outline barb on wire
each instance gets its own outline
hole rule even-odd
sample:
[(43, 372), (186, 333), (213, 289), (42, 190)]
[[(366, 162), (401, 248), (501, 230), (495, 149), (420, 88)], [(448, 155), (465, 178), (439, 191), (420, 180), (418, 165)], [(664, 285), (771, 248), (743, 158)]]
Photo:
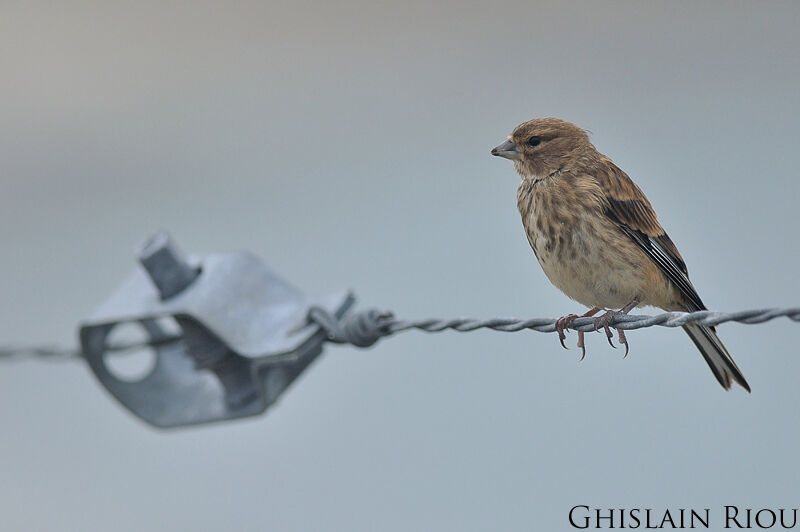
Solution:
[[(547, 333), (556, 331), (556, 319), (538, 318), (523, 320), (512, 318), (495, 318), (483, 320), (463, 318), (446, 320), (428, 319), (411, 321), (395, 319), (391, 313), (372, 310), (356, 312), (339, 321), (319, 307), (309, 310), (308, 320), (316, 323), (327, 332), (331, 342), (348, 343), (362, 347), (370, 346), (382, 337), (413, 329), (429, 332), (440, 332), (448, 329), (460, 332), (466, 332), (484, 328), (505, 332), (515, 332), (523, 330), (530, 330)], [(677, 327), (692, 323), (713, 326), (730, 321), (747, 324), (762, 323), (780, 317), (786, 317), (794, 321), (800, 321), (800, 308), (752, 310), (729, 313), (711, 311), (681, 312), (667, 312), (653, 316), (641, 315), (615, 315), (611, 320), (609, 327), (631, 330), (654, 326)], [(587, 332), (595, 330), (593, 317), (576, 318), (568, 327), (573, 330)]]
[[(308, 322), (316, 324), (328, 334), (328, 341), (368, 348), (383, 337), (414, 329), (426, 332), (439, 332), (447, 330), (466, 332), (482, 329), (489, 329), (504, 332), (515, 332), (526, 330), (548, 333), (556, 331), (556, 320), (551, 318), (518, 319), (514, 318), (494, 318), (481, 320), (467, 318), (445, 319), (399, 320), (390, 312), (371, 309), (355, 312), (338, 319), (320, 307), (312, 307), (308, 313)], [(609, 323), (610, 327), (628, 330), (657, 326), (675, 328), (691, 323), (714, 326), (727, 322), (734, 322), (746, 324), (758, 324), (781, 317), (800, 322), (800, 308), (784, 308), (741, 311), (730, 313), (712, 311), (680, 312), (667, 312), (651, 316), (645, 315), (615, 315)], [(33, 347), (0, 347), (0, 360), (18, 360), (32, 358), (52, 361), (73, 360), (81, 357), (80, 350), (45, 346)], [(143, 347), (150, 347), (179, 340), (181, 335), (170, 335), (163, 338), (152, 339), (146, 342), (108, 345), (106, 351), (127, 351)], [(569, 325), (569, 329), (586, 332), (594, 331), (594, 318), (582, 317), (576, 319)]]

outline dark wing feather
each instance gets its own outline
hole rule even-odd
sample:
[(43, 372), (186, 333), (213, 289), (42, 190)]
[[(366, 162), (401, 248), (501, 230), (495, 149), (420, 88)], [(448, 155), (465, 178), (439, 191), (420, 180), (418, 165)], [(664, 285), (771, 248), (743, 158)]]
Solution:
[[(626, 235), (643, 250), (682, 294), (687, 311), (706, 310), (705, 306), (689, 280), (686, 266), (676, 247), (660, 225), (652, 206), (642, 192), (628, 176), (611, 161), (605, 157), (601, 170), (594, 174), (604, 195), (606, 215), (617, 224)], [(750, 388), (741, 372), (716, 334), (714, 328), (695, 324), (691, 324), (683, 327), (703, 356), (717, 379), (724, 388), (730, 389), (732, 378), (749, 392)]]
[(660, 225), (652, 206), (637, 185), (620, 169), (609, 160), (605, 160), (604, 171), (598, 172), (595, 176), (607, 200), (606, 213), (653, 261), (670, 281), (677, 287), (685, 299), (688, 311), (705, 310), (705, 306), (688, 278), (687, 268), (675, 245)]

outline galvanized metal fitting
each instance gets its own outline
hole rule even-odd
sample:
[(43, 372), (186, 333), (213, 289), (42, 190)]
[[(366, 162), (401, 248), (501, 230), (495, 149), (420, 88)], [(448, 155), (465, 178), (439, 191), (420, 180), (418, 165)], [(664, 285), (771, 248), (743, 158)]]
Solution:
[[(80, 338), (83, 354), (92, 371), (111, 394), (138, 417), (157, 427), (174, 427), (257, 415), (269, 407), (321, 352), (328, 333), (308, 318), (310, 308), (320, 308), (338, 318), (342, 318), (355, 301), (347, 290), (316, 298), (309, 297), (277, 276), (251, 254), (244, 252), (185, 258), (165, 233), (157, 233), (144, 244), (139, 254), (141, 266), (80, 327)], [(129, 346), (114, 345), (109, 339), (116, 327), (137, 323), (146, 339), (141, 343), (154, 351), (155, 361), (149, 373), (135, 380), (122, 379), (109, 369), (108, 357)]]

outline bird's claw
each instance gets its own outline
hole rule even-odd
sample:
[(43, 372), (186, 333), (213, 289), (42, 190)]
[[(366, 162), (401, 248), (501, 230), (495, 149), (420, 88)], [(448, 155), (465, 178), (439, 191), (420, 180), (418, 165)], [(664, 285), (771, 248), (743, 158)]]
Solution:
[(624, 331), (625, 330), (619, 329), (617, 329), (618, 335), (618, 340), (621, 345), (625, 345), (625, 353), (623, 357), (624, 358), (626, 358), (629, 352), (629, 345), (626, 338)]
[[(574, 320), (580, 317), (591, 317), (601, 309), (597, 307), (594, 307), (581, 316), (578, 316), (574, 314), (570, 314), (562, 317), (556, 320), (556, 330), (559, 334), (559, 339), (562, 347), (567, 348), (564, 342), (566, 335), (564, 334), (564, 330), (571, 325)], [(586, 353), (584, 338), (584, 331), (578, 331), (578, 338), (577, 347), (581, 349), (582, 354), (580, 361), (584, 360)]]
[[(615, 316), (620, 315), (627, 314), (627, 312), (621, 311), (610, 310), (594, 320), (594, 330), (597, 331), (602, 327), (609, 343), (613, 348), (617, 347), (612, 343), (613, 334), (611, 331), (610, 324)], [(626, 350), (623, 358), (626, 358), (629, 352), (629, 345), (623, 330), (615, 327), (618, 333), (618, 340), (620, 345), (624, 345)]]
[(602, 327), (605, 332), (608, 341), (612, 348), (616, 348), (612, 341), (613, 335), (610, 329), (609, 325), (614, 317), (618, 312), (613, 310), (610, 310), (594, 320), (594, 330), (597, 331)]
[(578, 340), (577, 347), (581, 348), (582, 354), (580, 360), (583, 361), (585, 357), (586, 353), (586, 351), (584, 343), (584, 332), (582, 331), (578, 331)]
[[(574, 320), (578, 318), (578, 316), (574, 314), (569, 314), (558, 319), (555, 324), (558, 334), (560, 343), (564, 349), (568, 349), (564, 342), (566, 338), (565, 330)], [(580, 343), (582, 333), (579, 333), (579, 345)], [(585, 356), (585, 349), (584, 354)]]

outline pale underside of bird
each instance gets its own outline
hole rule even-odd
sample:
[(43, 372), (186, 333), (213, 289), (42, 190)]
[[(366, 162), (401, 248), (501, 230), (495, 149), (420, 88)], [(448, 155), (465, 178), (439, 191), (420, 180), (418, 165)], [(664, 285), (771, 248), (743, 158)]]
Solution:
[[(494, 155), (511, 160), (522, 179), (517, 194), (517, 202), (528, 241), (547, 278), (567, 296), (591, 309), (582, 316), (592, 316), (604, 309), (609, 309), (595, 320), (595, 328), (604, 330), (610, 343), (612, 336), (609, 325), (614, 315), (647, 305), (670, 311), (698, 311), (706, 308), (689, 279), (686, 266), (676, 247), (659, 223), (655, 212), (643, 192), (612, 160), (597, 151), (584, 130), (569, 122), (554, 118), (539, 118), (520, 124), (505, 141), (490, 152)], [(734, 381), (750, 392), (749, 385), (712, 327), (690, 324), (683, 327), (702, 354), (720, 384), (728, 390)], [(572, 314), (558, 319), (557, 326), (559, 339), (564, 346), (564, 330), (579, 316)], [(617, 329), (619, 340), (628, 349), (627, 339), (622, 329)], [(578, 331), (578, 345), (585, 353), (584, 334)]]

